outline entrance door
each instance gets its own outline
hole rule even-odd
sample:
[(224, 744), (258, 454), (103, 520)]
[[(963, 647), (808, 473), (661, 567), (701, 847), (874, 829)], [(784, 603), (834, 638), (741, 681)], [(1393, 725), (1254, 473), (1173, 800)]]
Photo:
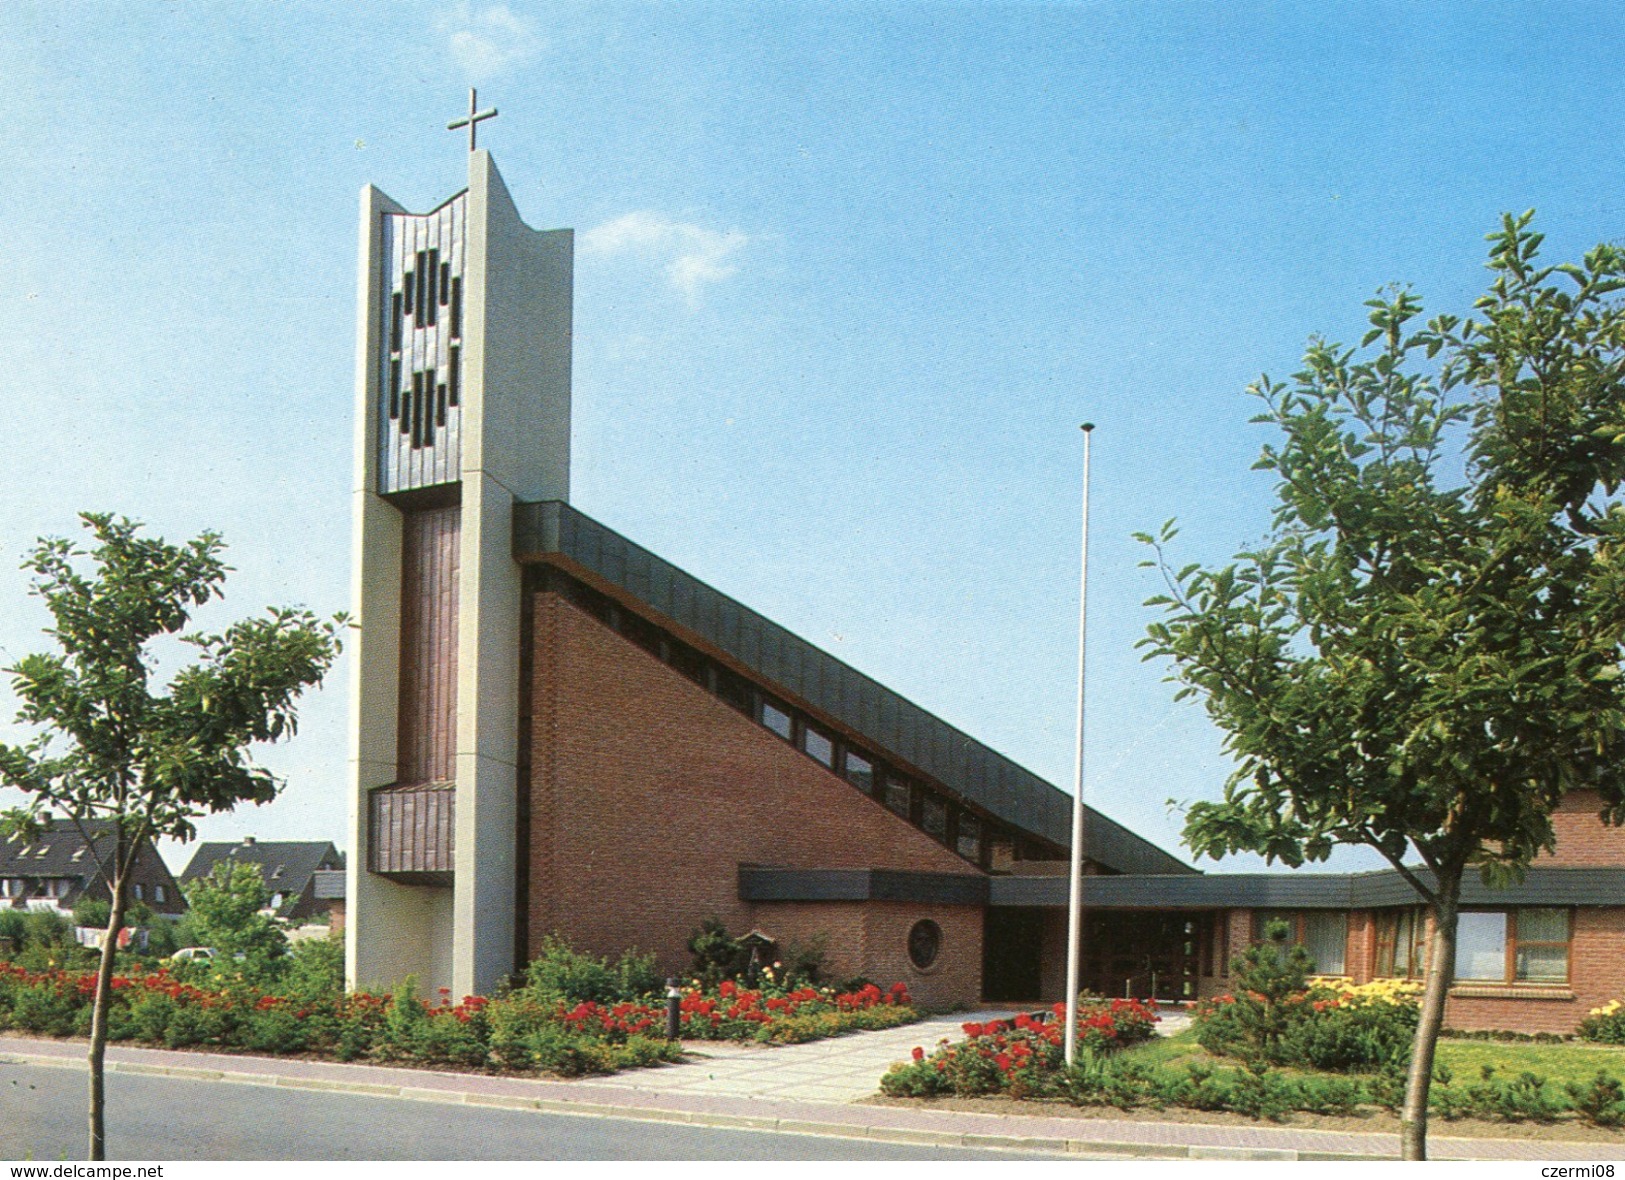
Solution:
[(1044, 917), (1042, 908), (989, 908), (984, 911), (984, 929), (983, 998), (988, 1001), (1007, 1002), (1030, 1002), (1042, 998), (1041, 969)]
[(1194, 1000), (1197, 994), (1202, 942), (1209, 935), (1210, 915), (1147, 911), (1093, 911), (1087, 913), (1084, 924), (1081, 973), (1083, 988), (1104, 996), (1167, 1000)]

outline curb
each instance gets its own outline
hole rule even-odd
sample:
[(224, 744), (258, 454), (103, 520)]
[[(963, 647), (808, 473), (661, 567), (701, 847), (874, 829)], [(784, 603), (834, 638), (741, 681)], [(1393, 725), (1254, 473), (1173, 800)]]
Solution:
[[(621, 1106), (597, 1102), (468, 1093), (459, 1090), (344, 1081), (110, 1060), (108, 1072), (144, 1076), (165, 1076), (190, 1080), (352, 1094), (409, 1101), (521, 1110), (583, 1118), (606, 1118), (913, 1145), (1067, 1155), (1099, 1155), (1149, 1159), (1322, 1162), (1393, 1162), (1393, 1156), (1262, 1147), (1240, 1147), (991, 1134), (975, 1131), (940, 1131), (867, 1124), (676, 1110), (655, 1106)], [(74, 1057), (0, 1052), (0, 1065), (23, 1065), (88, 1070), (88, 1062)], [(1431, 1159), (1479, 1162), (1483, 1160), (1438, 1154)]]

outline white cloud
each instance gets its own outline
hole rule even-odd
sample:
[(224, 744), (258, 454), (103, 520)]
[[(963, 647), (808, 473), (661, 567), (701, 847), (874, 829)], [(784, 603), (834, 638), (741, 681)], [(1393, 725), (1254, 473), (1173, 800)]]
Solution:
[(478, 83), (493, 77), (534, 54), (541, 44), (529, 25), (505, 5), (499, 4), (477, 9), (467, 2), (453, 6), (437, 23), (446, 36), (452, 56), (472, 82)]
[(724, 281), (737, 272), (737, 263), (732, 260), (751, 239), (738, 229), (721, 232), (688, 222), (681, 222), (654, 211), (634, 211), (589, 229), (580, 236), (583, 253), (605, 255), (625, 254), (653, 261), (662, 267), (668, 282), (694, 305), (706, 285)]

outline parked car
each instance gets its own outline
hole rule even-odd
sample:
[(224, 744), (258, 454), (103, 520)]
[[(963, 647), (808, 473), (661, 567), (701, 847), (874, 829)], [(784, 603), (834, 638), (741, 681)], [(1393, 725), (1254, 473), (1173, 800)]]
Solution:
[(214, 947), (193, 946), (180, 949), (170, 957), (172, 962), (207, 962), (216, 958), (219, 953)]

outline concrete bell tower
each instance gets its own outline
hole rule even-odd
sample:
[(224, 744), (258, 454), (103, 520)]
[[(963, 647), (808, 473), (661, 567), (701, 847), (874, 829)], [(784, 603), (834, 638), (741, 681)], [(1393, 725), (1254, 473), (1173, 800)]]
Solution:
[(487, 993), (515, 968), (521, 613), (521, 569), (512, 556), (512, 506), (520, 500), (569, 499), (573, 230), (535, 231), (524, 224), (488, 152), (474, 147), (475, 112), (472, 92), (469, 127), (468, 187), (428, 213), (410, 214), (371, 185), (361, 193), (355, 441), (353, 611), (357, 625), (350, 720), (351, 818), (346, 957), (349, 986), (388, 987), (413, 974), (424, 994), (448, 986), (456, 996)]

